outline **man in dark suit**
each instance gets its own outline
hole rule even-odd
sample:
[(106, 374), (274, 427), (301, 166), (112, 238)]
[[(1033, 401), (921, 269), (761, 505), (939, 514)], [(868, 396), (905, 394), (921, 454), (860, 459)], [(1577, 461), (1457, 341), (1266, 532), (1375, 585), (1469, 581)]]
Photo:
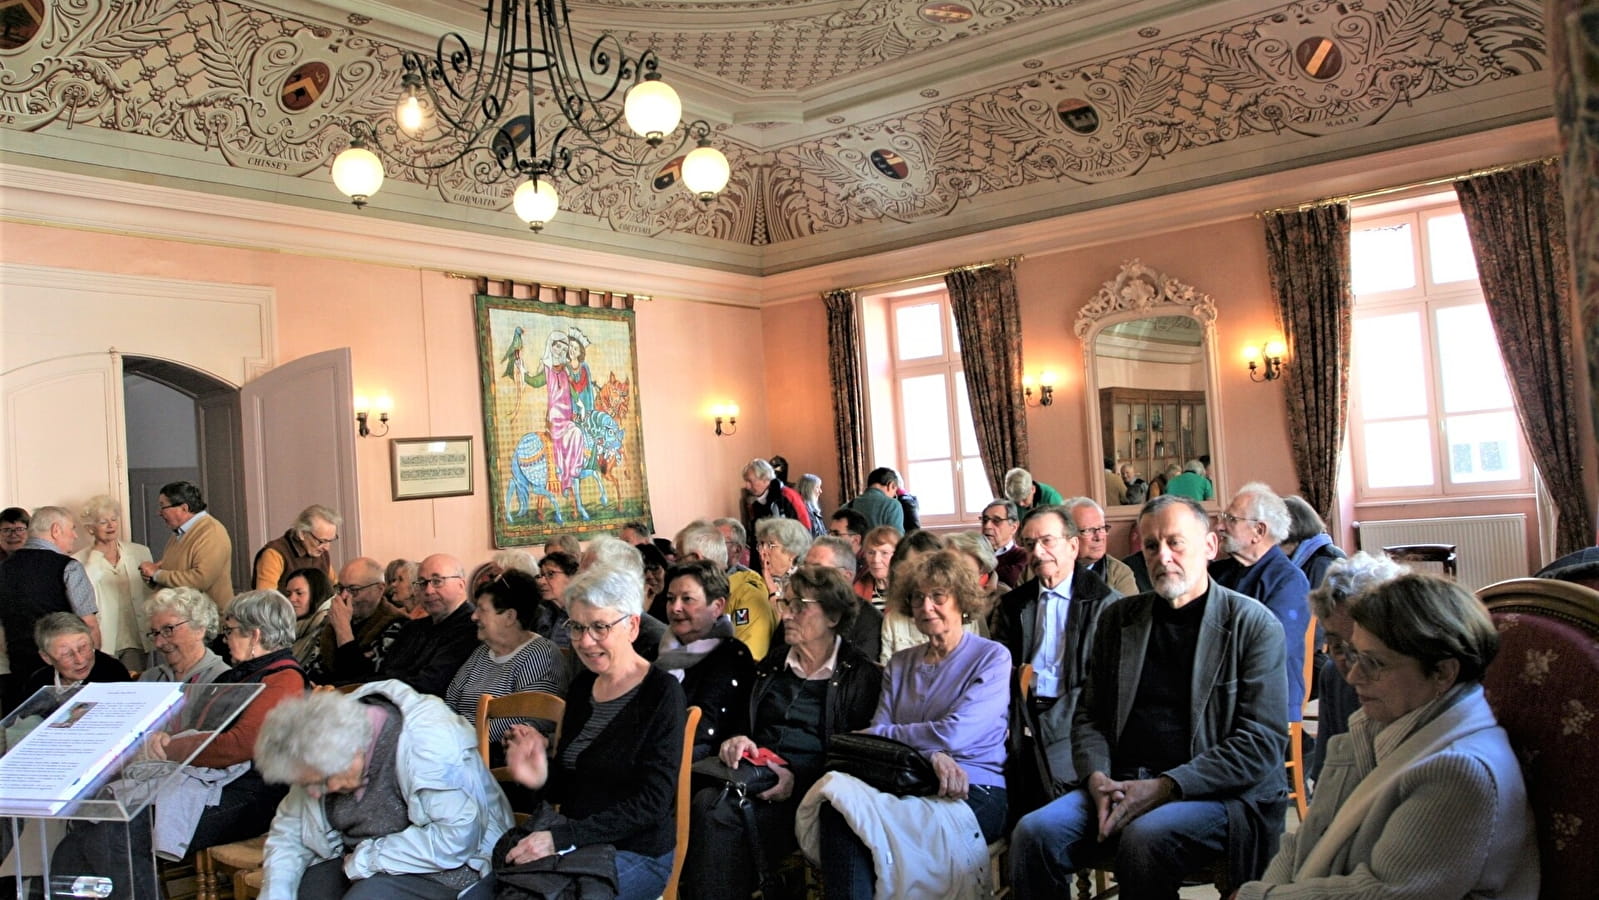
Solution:
[(1079, 780), (1072, 763), (1071, 726), (1089, 661), (1093, 632), (1104, 609), (1120, 596), (1092, 571), (1075, 566), (1081, 536), (1070, 518), (1061, 507), (1044, 507), (1029, 514), (1022, 524), (1018, 544), (1030, 555), (1035, 577), (1001, 597), (992, 636), (1010, 649), (1014, 665), (1033, 664), (1036, 680), (1030, 703), (1038, 731), (1034, 737), (1048, 762), (1039, 775), (1043, 797), (1012, 799), (1018, 808), (1031, 807), (1070, 788)]
[(1155, 590), (1116, 601), (1102, 614), (1072, 736), (1075, 766), (1087, 776), (1084, 786), (1023, 817), (1011, 836), (1013, 887), (1019, 898), (1068, 896), (1075, 870), (1110, 864), (1126, 897), (1175, 897), (1184, 877), (1225, 859), (1230, 886), (1258, 877), (1275, 851), (1286, 808), (1284, 638), (1276, 618), (1256, 601), (1213, 583), (1206, 568), (1219, 543), (1200, 504), (1176, 495), (1162, 495), (1144, 506), (1138, 521)]

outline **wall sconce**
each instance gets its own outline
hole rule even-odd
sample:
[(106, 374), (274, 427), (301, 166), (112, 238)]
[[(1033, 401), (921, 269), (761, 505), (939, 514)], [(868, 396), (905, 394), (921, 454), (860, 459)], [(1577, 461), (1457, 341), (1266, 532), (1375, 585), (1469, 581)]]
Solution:
[(375, 433), (369, 426), (369, 414), (373, 408), (374, 404), (370, 403), (366, 397), (358, 395), (354, 398), (355, 414), (358, 425), (358, 435), (363, 438), (371, 436), (385, 436), (389, 430), (388, 424), (393, 403), (388, 395), (380, 395), (375, 402), (375, 407), (378, 414), (378, 418), (383, 430)]
[(1266, 343), (1263, 347), (1247, 346), (1243, 352), (1247, 363), (1251, 380), (1257, 382), (1267, 382), (1276, 380), (1282, 376), (1283, 358), (1286, 352), (1285, 344), (1280, 340), (1273, 340)]
[(719, 437), (732, 435), (736, 433), (739, 408), (736, 404), (714, 406), (711, 410), (715, 425), (715, 435)]
[[(1058, 379), (1056, 373), (1045, 369), (1036, 380), (1030, 375), (1024, 375), (1023, 381), (1024, 391), (1024, 404), (1028, 406), (1036, 406), (1047, 407), (1052, 405), (1054, 389)], [(1039, 397), (1037, 401), (1033, 401), (1033, 395), (1035, 383), (1038, 389)]]

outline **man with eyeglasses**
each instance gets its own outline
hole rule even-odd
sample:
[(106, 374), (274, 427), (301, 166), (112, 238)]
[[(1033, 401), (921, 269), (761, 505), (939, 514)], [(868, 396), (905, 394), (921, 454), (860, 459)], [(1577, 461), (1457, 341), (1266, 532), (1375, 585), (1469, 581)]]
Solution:
[(983, 510), (979, 519), (981, 532), (995, 553), (997, 563), (996, 574), (999, 580), (1006, 585), (1020, 585), (1026, 576), (1029, 553), (1017, 544), (1015, 537), (1020, 525), (1020, 515), (1016, 502), (1003, 498), (995, 498)]
[(399, 679), (419, 692), (443, 697), (455, 674), (477, 646), (476, 626), (471, 618), (474, 608), (468, 600), (464, 567), (458, 559), (446, 554), (434, 554), (422, 560), (414, 586), (428, 615), (425, 619), (409, 620), (400, 630), (389, 650), (375, 666), (376, 679)]
[(232, 541), (222, 523), (210, 515), (199, 488), (186, 480), (163, 485), (157, 499), (159, 517), (174, 534), (165, 546), (160, 562), (140, 563), (141, 575), (154, 587), (191, 587), (206, 593), (224, 614), (233, 596), (232, 573)]
[(290, 573), (305, 568), (324, 570), (331, 580), (335, 575), (331, 559), (331, 551), (343, 519), (335, 510), (317, 503), (304, 509), (285, 533), (264, 545), (254, 557), (252, 581), (256, 590), (274, 589), (284, 592)]
[(36, 623), (49, 613), (70, 612), (80, 617), (90, 630), (93, 645), (98, 648), (101, 644), (95, 591), (82, 564), (69, 555), (77, 546), (76, 518), (64, 507), (44, 506), (33, 511), (27, 541), (0, 566), (0, 626), (4, 627), (6, 651), (11, 665), (18, 670), (8, 681), (4, 707), (9, 710), (22, 701), (25, 678), (40, 653), (33, 634)]
[(1131, 595), (1139, 592), (1134, 573), (1128, 565), (1108, 553), (1108, 534), (1110, 530), (1106, 523), (1103, 508), (1093, 499), (1080, 496), (1067, 500), (1064, 506), (1082, 536), (1077, 564), (1093, 572), (1120, 594)]
[[(1036, 677), (1026, 721), (1036, 724), (1033, 740), (1038, 778), (1012, 800), (1022, 809), (1030, 809), (1061, 794), (1077, 781), (1072, 755), (1071, 730), (1089, 660), (1095, 628), (1103, 610), (1120, 596), (1095, 574), (1076, 565), (1081, 539), (1077, 528), (1063, 508), (1050, 505), (1030, 512), (1022, 523), (1018, 543), (1030, 557), (1034, 577), (1002, 596), (999, 603), (992, 637), (1009, 648), (1015, 666), (1031, 663)], [(1013, 709), (1013, 716), (1022, 716), (1024, 710)]]
[(0, 512), (0, 562), (4, 561), (9, 555), (21, 549), (27, 540), (28, 529), (31, 519), (26, 509), (19, 507), (9, 507)]
[(828, 535), (848, 541), (858, 563), (864, 538), (870, 530), (865, 517), (859, 512), (846, 506), (835, 511), (828, 520), (827, 529)]
[(1309, 624), (1309, 580), (1278, 545), (1289, 535), (1291, 520), (1285, 502), (1264, 483), (1252, 482), (1241, 487), (1214, 524), (1222, 555), (1210, 566), (1210, 575), (1221, 585), (1255, 599), (1268, 607), (1281, 623), (1286, 642), (1287, 722), (1300, 722), (1306, 689), (1304, 671), (1306, 630)]
[(378, 667), (410, 618), (383, 600), (385, 588), (384, 567), (375, 559), (360, 557), (349, 562), (341, 569), (320, 639), (325, 674), (334, 685), (361, 682)]

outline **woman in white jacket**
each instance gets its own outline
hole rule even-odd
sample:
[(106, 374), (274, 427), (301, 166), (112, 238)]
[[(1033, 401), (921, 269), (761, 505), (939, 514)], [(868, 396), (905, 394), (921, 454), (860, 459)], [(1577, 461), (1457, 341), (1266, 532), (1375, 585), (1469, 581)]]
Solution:
[(449, 900), (487, 873), (493, 844), (512, 823), (509, 807), (478, 753), (475, 733), (437, 697), (417, 693), (400, 681), (372, 682), (350, 695), (323, 693), (281, 704), (267, 717), (256, 745), (256, 765), (267, 781), (292, 785), (275, 816), (266, 843), (262, 900), (393, 900)]
[(1480, 601), (1454, 582), (1426, 575), (1405, 575), (1372, 588), (1353, 599), (1349, 679), (1362, 705), (1350, 718), (1348, 734), (1333, 737), (1308, 816), (1297, 833), (1287, 834), (1261, 881), (1243, 884), (1238, 900), (1305, 898), (1486, 898), (1534, 900), (1539, 890), (1538, 856), (1532, 819), (1518, 761), (1485, 698), (1480, 681), (1498, 646), (1498, 634)]

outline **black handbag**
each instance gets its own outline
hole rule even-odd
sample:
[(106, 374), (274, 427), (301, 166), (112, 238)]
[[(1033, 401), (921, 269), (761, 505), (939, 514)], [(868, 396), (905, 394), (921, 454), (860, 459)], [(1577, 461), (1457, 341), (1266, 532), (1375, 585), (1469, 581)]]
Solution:
[(735, 767), (729, 767), (715, 754), (694, 762), (691, 769), (692, 777), (698, 786), (715, 787), (740, 796), (754, 797), (776, 786), (779, 780), (777, 773), (764, 765), (758, 766), (743, 760)]
[(900, 796), (929, 796), (938, 793), (940, 782), (930, 763), (922, 754), (903, 742), (879, 736), (857, 733), (840, 733), (832, 736), (827, 747), (826, 768), (853, 776), (879, 791)]

